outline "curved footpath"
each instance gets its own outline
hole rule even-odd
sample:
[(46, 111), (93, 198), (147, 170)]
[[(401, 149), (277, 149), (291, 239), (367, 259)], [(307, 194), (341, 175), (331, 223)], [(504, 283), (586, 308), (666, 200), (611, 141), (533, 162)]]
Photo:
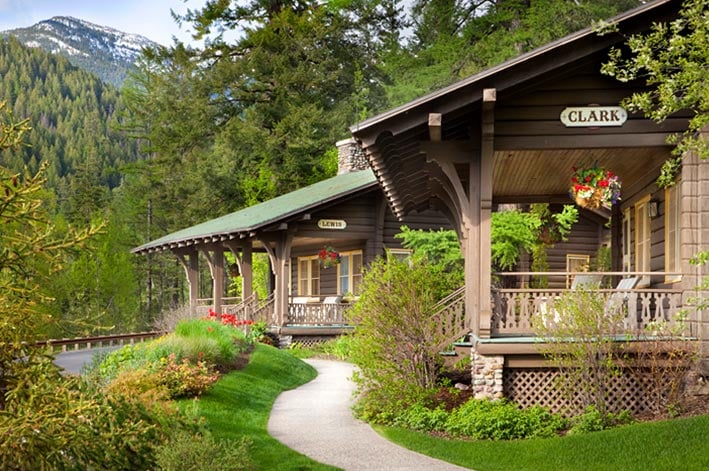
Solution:
[(408, 470), (449, 471), (466, 469), (413, 452), (390, 442), (379, 435), (367, 424), (354, 418), (351, 409), (353, 402), (352, 394), (355, 388), (354, 383), (350, 380), (354, 368), (352, 364), (336, 361), (312, 359), (306, 361), (319, 371), (316, 379), (296, 389), (282, 393), (276, 400), (269, 419), (268, 432), (275, 438), (287, 446), (317, 461), (339, 467), (347, 471), (364, 470)]

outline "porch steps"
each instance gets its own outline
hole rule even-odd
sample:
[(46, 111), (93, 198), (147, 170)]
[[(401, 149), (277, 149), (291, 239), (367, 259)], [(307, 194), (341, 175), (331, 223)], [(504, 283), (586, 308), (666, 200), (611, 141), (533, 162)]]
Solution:
[(451, 344), (452, 349), (442, 351), (438, 353), (443, 357), (444, 366), (450, 367), (454, 365), (465, 358), (469, 358), (471, 354), (472, 342), (468, 341), (468, 337), (466, 335), (465, 339)]

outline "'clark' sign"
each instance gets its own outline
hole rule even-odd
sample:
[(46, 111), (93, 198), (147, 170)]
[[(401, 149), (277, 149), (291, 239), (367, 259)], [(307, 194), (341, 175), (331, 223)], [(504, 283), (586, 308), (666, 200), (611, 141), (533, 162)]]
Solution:
[(331, 229), (342, 230), (347, 227), (346, 221), (342, 220), (330, 219), (320, 219), (317, 224), (320, 229)]
[(592, 106), (588, 107), (567, 107), (561, 112), (560, 119), (563, 124), (567, 127), (599, 127), (622, 126), (627, 119), (627, 113), (622, 107), (616, 106)]

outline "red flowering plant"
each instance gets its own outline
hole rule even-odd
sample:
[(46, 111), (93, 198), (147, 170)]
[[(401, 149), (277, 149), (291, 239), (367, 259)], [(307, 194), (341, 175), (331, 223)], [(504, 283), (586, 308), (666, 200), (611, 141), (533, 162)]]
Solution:
[(341, 262), (341, 255), (331, 246), (327, 245), (322, 248), (318, 254), (322, 268), (329, 268), (338, 264)]
[(224, 314), (226, 313), (219, 314), (210, 308), (208, 314), (208, 319), (213, 320), (220, 322), (224, 325), (229, 325), (235, 327), (249, 326), (253, 324), (253, 320), (249, 319), (239, 320), (235, 314)]
[(572, 167), (573, 173), (571, 180), (571, 186), (569, 191), (571, 198), (575, 200), (580, 207), (596, 208), (602, 207), (609, 208), (620, 200), (621, 196), (620, 190), (622, 185), (617, 176), (610, 171), (595, 164), (589, 168), (582, 168)]

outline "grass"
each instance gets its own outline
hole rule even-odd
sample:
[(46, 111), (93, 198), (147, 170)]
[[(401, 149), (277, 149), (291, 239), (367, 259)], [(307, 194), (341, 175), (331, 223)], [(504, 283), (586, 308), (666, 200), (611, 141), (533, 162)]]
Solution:
[[(255, 349), (246, 368), (228, 374), (218, 381), (212, 389), (196, 401), (198, 414), (206, 419), (208, 427), (216, 439), (233, 440), (246, 436), (252, 441), (251, 456), (259, 470), (335, 470), (336, 468), (319, 463), (281, 444), (267, 434), (267, 422), (275, 399), (282, 391), (292, 389), (313, 379), (317, 375), (314, 369), (286, 352), (280, 351), (272, 347), (260, 344)], [(192, 401), (183, 401), (184, 406)]]
[(421, 453), (480, 471), (528, 471), (621, 470), (625, 471), (700, 470), (709, 470), (709, 415), (666, 421), (638, 423), (600, 432), (547, 439), (536, 439), (513, 441), (470, 441), (449, 440), (403, 429), (386, 427), (376, 427), (377, 431), (389, 440)]

